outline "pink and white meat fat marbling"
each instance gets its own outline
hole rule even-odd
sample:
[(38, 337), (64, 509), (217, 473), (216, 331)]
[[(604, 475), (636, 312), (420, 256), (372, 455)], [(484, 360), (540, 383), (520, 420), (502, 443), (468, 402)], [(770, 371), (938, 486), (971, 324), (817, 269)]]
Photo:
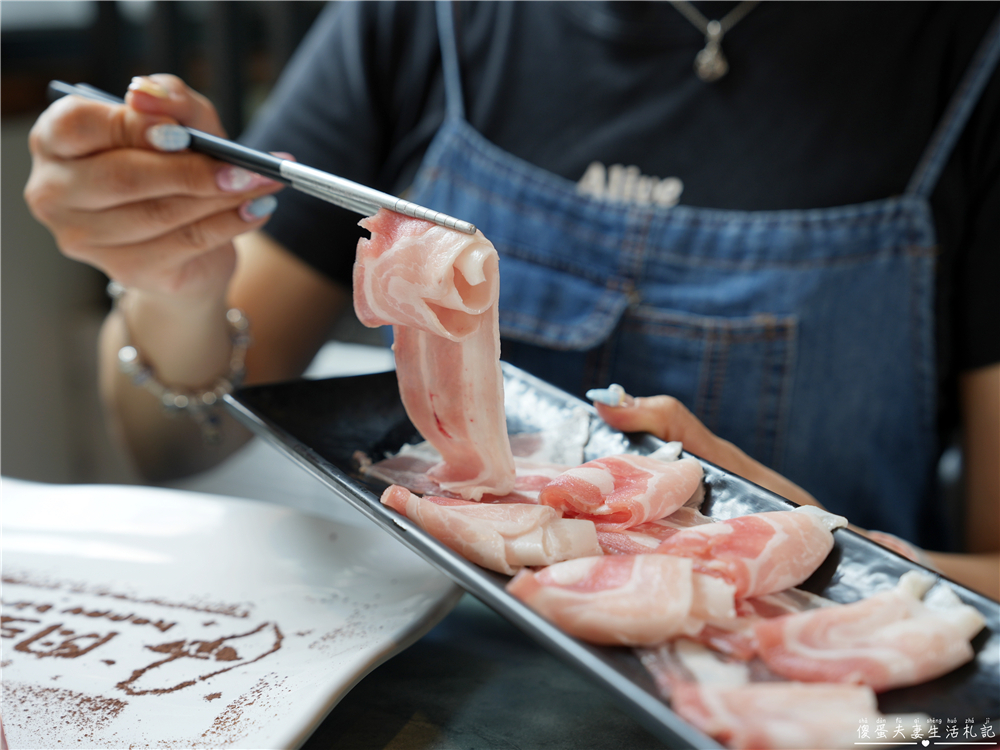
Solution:
[[(869, 687), (856, 685), (807, 684), (792, 682), (763, 682), (733, 687), (691, 683), (675, 685), (672, 691), (671, 706), (678, 715), (733, 750), (768, 748), (775, 750), (802, 750), (806, 748), (855, 748), (858, 737), (858, 722), (863, 716), (873, 721), (883, 716), (879, 711), (875, 695)], [(925, 715), (906, 715), (901, 718), (911, 726), (916, 719), (926, 723)]]
[(763, 512), (681, 530), (664, 540), (656, 549), (657, 553), (694, 559), (695, 569), (710, 575), (716, 575), (735, 584), (737, 597), (744, 598), (773, 593), (799, 585), (813, 573), (833, 548), (833, 529), (848, 525), (846, 519), (812, 506), (802, 506), (790, 511)]
[(509, 592), (568, 633), (591, 643), (611, 645), (641, 646), (658, 644), (677, 636), (695, 634), (701, 630), (705, 621), (735, 617), (733, 587), (722, 580), (693, 572), (691, 559), (653, 555), (618, 555), (582, 558), (552, 565), (539, 571), (522, 570), (506, 587)]
[(476, 564), (511, 576), (524, 566), (543, 566), (570, 559), (601, 554), (594, 523), (585, 520), (562, 519), (558, 511), (546, 506), (516, 503), (489, 503), (437, 497), (420, 497), (401, 487), (393, 486), (384, 491), (381, 502), (403, 514), (441, 542)]
[(539, 502), (556, 508), (567, 515), (593, 520), (600, 531), (622, 530), (665, 517), (684, 505), (700, 487), (704, 474), (701, 464), (694, 458), (665, 461), (649, 456), (623, 454), (596, 459), (573, 468), (558, 476), (540, 491)]
[(393, 324), (395, 356), (401, 397), (408, 415), (421, 434), (439, 451), (444, 461), (430, 472), (444, 489), (475, 501), (486, 493), (501, 496), (511, 493), (515, 480), (514, 462), (507, 435), (503, 396), (497, 304), (499, 292), (498, 256), (494, 247), (480, 232), (472, 236), (385, 210), (359, 222), (373, 237), (359, 240), (354, 271), (354, 295), (356, 315), (368, 327)]
[(935, 577), (912, 571), (903, 575), (895, 588), (850, 604), (822, 608), (761, 621), (754, 626), (757, 655), (773, 672), (788, 679), (811, 682), (862, 683), (878, 692), (920, 683), (947, 673), (972, 659), (974, 652), (969, 642), (986, 623), (979, 610), (961, 602), (951, 589), (944, 585), (938, 587), (922, 601), (922, 596), (934, 585)]

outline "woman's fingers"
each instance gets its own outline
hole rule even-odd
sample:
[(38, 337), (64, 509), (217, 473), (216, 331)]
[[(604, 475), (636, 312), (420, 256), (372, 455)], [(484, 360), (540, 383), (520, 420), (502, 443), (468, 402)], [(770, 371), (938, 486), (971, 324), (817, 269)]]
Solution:
[(717, 437), (709, 430), (676, 398), (663, 395), (634, 399), (631, 406), (615, 408), (596, 403), (599, 414), (609, 425), (625, 432), (649, 432), (666, 441), (681, 441), (686, 449), (714, 463), (719, 463), (718, 458), (727, 459), (737, 449), (732, 444)]
[[(213, 198), (268, 186), (278, 189), (280, 184), (236, 167), (229, 166), (205, 156), (189, 152), (172, 155), (168, 160), (159, 154), (138, 149), (116, 149), (77, 159), (69, 163), (54, 162), (45, 168), (45, 176), (40, 175), (35, 184), (29, 183), (28, 193), (34, 192), (31, 203), (70, 209), (95, 211), (159, 197), (182, 196)], [(235, 180), (231, 174), (237, 171), (245, 176)]]
[[(73, 209), (66, 212), (59, 224), (57, 240), (61, 248), (70, 255), (78, 253), (74, 248), (138, 245), (155, 239), (186, 225), (203, 220), (213, 215), (233, 210), (267, 193), (258, 191), (252, 193), (229, 195), (207, 198), (188, 196), (169, 196), (139, 201), (97, 211)], [(246, 232), (246, 226), (236, 226), (238, 233)], [(250, 221), (250, 213), (243, 217)]]
[(52, 231), (62, 251), (69, 257), (95, 266), (125, 285), (150, 292), (184, 295), (221, 294), (236, 262), (231, 239), (263, 225), (277, 204), (271, 195), (283, 185), (240, 168), (186, 150), (191, 140), (184, 126), (224, 136), (212, 103), (173, 76), (158, 75), (134, 79), (124, 105), (111, 105), (74, 96), (65, 97), (48, 108), (37, 121), (29, 138), (34, 163), (24, 196), (34, 215)]
[(766, 488), (798, 504), (820, 505), (808, 492), (786, 478), (755, 460), (733, 444), (715, 435), (676, 398), (661, 395), (652, 397), (632, 399), (631, 405), (612, 407), (599, 403), (594, 404), (599, 414), (610, 426), (625, 432), (648, 432), (666, 441), (681, 441), (686, 450), (719, 466)]
[(32, 154), (63, 159), (72, 159), (106, 150), (121, 148), (143, 148), (176, 151), (187, 146), (167, 138), (160, 143), (148, 134), (149, 128), (167, 126), (167, 132), (180, 131), (179, 124), (224, 137), (224, 133), (214, 108), (209, 101), (172, 76), (148, 76), (149, 85), (167, 92), (165, 97), (150, 95), (149, 89), (129, 92), (124, 105), (114, 105), (70, 95), (57, 100), (39, 118), (28, 137)]
[(215, 108), (207, 98), (190, 88), (178, 77), (166, 73), (133, 78), (126, 96), (126, 103), (137, 112), (153, 115), (164, 115), (172, 118), (182, 125), (223, 137), (225, 134)]
[(74, 159), (102, 151), (121, 148), (154, 148), (147, 137), (147, 130), (156, 126), (170, 125), (177, 128), (175, 121), (170, 116), (138, 112), (125, 105), (114, 105), (90, 100), (77, 96), (66, 96), (53, 103), (37, 120), (29, 135), (29, 146), (34, 156), (58, 159)]
[(235, 236), (263, 226), (273, 210), (275, 203), (272, 196), (263, 196), (246, 202), (236, 208), (221, 212), (184, 225), (152, 239), (140, 243), (109, 246), (89, 245), (63, 250), (70, 257), (83, 260), (99, 268), (125, 286), (176, 294), (185, 291), (180, 287), (190, 279), (189, 275), (181, 274), (179, 270), (220, 247), (227, 246)]

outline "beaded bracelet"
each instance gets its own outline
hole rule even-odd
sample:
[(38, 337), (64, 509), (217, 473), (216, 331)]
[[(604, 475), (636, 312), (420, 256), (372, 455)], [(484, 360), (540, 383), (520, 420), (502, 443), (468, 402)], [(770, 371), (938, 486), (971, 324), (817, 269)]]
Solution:
[[(158, 381), (153, 369), (142, 361), (139, 351), (128, 341), (118, 351), (119, 370), (131, 378), (134, 385), (143, 387), (156, 397), (165, 411), (171, 414), (187, 413), (200, 427), (204, 441), (209, 444), (218, 444), (221, 440), (221, 417), (216, 407), (221, 399), (240, 385), (245, 375), (245, 356), (251, 341), (249, 333), (249, 321), (242, 311), (233, 307), (225, 314), (231, 329), (232, 352), (230, 358), (229, 369), (225, 376), (218, 378), (209, 390), (193, 391), (169, 387)], [(106, 288), (117, 309), (127, 290), (119, 283), (111, 280)]]

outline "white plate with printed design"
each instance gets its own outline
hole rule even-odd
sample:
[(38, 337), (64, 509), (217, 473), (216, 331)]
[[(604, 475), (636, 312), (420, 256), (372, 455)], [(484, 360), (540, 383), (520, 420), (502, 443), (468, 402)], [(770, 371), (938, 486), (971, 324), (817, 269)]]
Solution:
[(3, 677), (2, 719), (10, 747), (22, 750), (49, 748), (297, 748), (352, 686), (377, 665), (414, 642), (442, 618), (457, 601), (462, 591), (411, 551), (359, 517), (357, 526), (323, 520), (269, 504), (180, 491), (127, 486), (49, 485), (3, 479), (3, 595), (0, 661)]

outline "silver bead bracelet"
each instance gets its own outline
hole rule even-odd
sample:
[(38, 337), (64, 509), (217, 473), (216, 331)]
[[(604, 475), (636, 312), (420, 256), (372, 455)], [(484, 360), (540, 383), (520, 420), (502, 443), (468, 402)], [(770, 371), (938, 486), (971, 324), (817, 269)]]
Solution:
[[(230, 359), (228, 373), (217, 379), (211, 388), (201, 391), (192, 391), (169, 387), (159, 381), (153, 369), (143, 361), (138, 350), (129, 342), (120, 348), (117, 355), (119, 370), (130, 378), (133, 384), (144, 388), (156, 397), (165, 411), (171, 414), (186, 413), (200, 426), (204, 441), (209, 444), (218, 444), (221, 440), (221, 417), (217, 408), (221, 399), (240, 385), (245, 375), (245, 356), (252, 339), (249, 334), (249, 321), (242, 311), (232, 307), (226, 313), (233, 348)], [(107, 292), (118, 308), (126, 292), (126, 288), (112, 279), (107, 286)]]

